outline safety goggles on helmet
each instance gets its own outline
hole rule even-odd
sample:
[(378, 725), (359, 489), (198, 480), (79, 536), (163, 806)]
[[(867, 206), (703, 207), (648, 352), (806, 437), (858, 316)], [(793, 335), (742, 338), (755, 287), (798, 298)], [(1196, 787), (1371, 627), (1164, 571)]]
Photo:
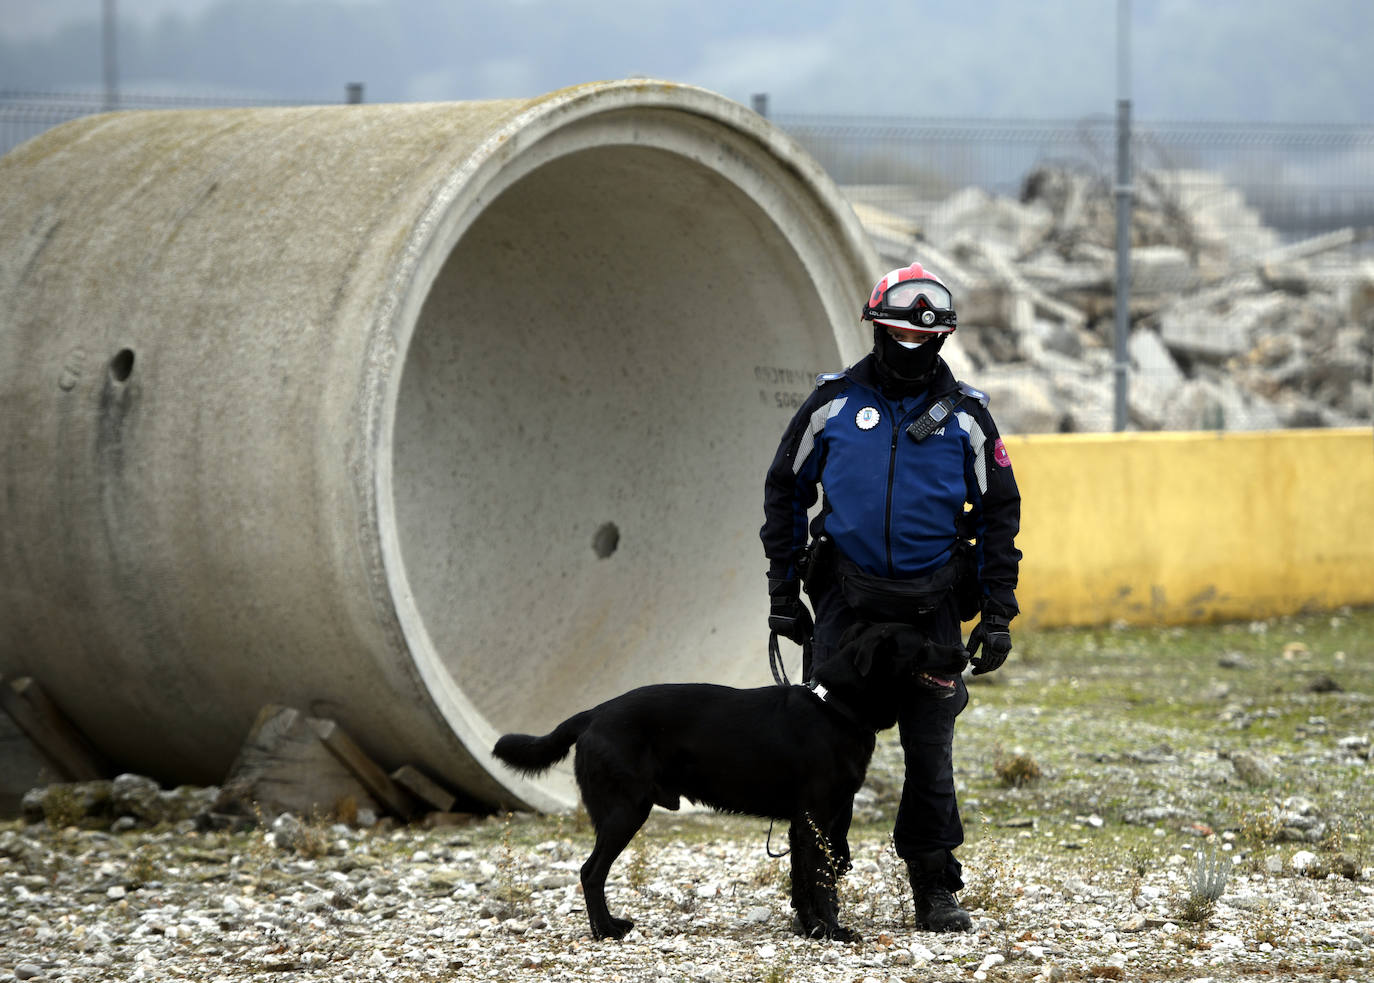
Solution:
[(876, 295), (863, 307), (862, 319), (888, 323), (896, 321), (909, 323), (914, 330), (938, 330), (938, 326), (948, 326), (952, 331), (957, 322), (951, 293), (943, 284), (931, 279), (907, 279), (894, 284), (880, 295)]

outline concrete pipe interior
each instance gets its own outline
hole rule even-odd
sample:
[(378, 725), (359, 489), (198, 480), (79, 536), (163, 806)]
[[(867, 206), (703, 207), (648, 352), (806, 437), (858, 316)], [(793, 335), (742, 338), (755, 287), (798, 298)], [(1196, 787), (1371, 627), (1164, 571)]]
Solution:
[(761, 472), (769, 452), (759, 419), (778, 419), (760, 399), (754, 370), (795, 344), (788, 365), (829, 365), (827, 346), (796, 333), (823, 305), (776, 229), (739, 190), (698, 164), (658, 150), (611, 147), (581, 151), (544, 165), (501, 194), (461, 238), (430, 289), (406, 354), (394, 425), (393, 506), (401, 555), (417, 609), (446, 675), (459, 681), (477, 713), (508, 728), (549, 728), (559, 714), (639, 683), (681, 677), (739, 679), (742, 653), (712, 641), (759, 612), (761, 562), (750, 521), (761, 509)]
[[(38, 674), (92, 737), (130, 767), (175, 778), (209, 778), (231, 758), (258, 706), (273, 701), (335, 716), (386, 767), (412, 762), (475, 800), (556, 809), (575, 802), (567, 766), (542, 779), (523, 779), (488, 758), (491, 741), (504, 730), (546, 731), (571, 713), (640, 683), (693, 680), (765, 684), (765, 566), (758, 543), (763, 473), (782, 428), (814, 372), (838, 367), (863, 347), (855, 312), (876, 264), (857, 224), (818, 168), (765, 122), (720, 97), (685, 87), (611, 82), (506, 109), (466, 151), (434, 170), (417, 215), (401, 215), (376, 288), (358, 286), (363, 261), (350, 259), (337, 291), (378, 294), (360, 302), (375, 318), (356, 345), (336, 343), (347, 369), (326, 360), (319, 420), (267, 419), (263, 429), (302, 427), (317, 448), (343, 426), (343, 441), (364, 446), (349, 468), (349, 490), (324, 485), (308, 503), (337, 542), (376, 540), (376, 569), (338, 549), (291, 562), (293, 578), (319, 564), (321, 589), (343, 593), (309, 612), (329, 624), (280, 623), (277, 647), (247, 640), (251, 631), (272, 633), (277, 621), (212, 617), (218, 628), (175, 650), (137, 651), (148, 639), (126, 638), (125, 667), (206, 680), (224, 695), (212, 710), (131, 694), (128, 708), (144, 715), (146, 735), (121, 738), (131, 714), (116, 714), (62, 669), (82, 662), (60, 649), (73, 635), (25, 625), (19, 603), (2, 610), (25, 644), (0, 653), (0, 672)], [(124, 330), (107, 331), (90, 349), (130, 352), (126, 377), (154, 387), (160, 352), (176, 338)], [(155, 748), (191, 715), (211, 734), (193, 760), (167, 768)], [(168, 517), (179, 476), (172, 472), (134, 493), (151, 526)], [(209, 601), (193, 590), (179, 603), (162, 590), (156, 603), (188, 608), (165, 617), (195, 624)], [(0, 545), (0, 555), (22, 581), (53, 582), (16, 569), (17, 547)], [(324, 332), (345, 337), (359, 329), (325, 310)], [(253, 344), (252, 317), (219, 328)], [(295, 672), (265, 665), (286, 648), (297, 654)], [(234, 516), (204, 514), (196, 522), (232, 523)], [(347, 500), (373, 497), (373, 506), (354, 510)], [(264, 661), (262, 672), (244, 671), (244, 659)], [(297, 216), (310, 235), (311, 204)], [(272, 564), (259, 548), (250, 563)]]

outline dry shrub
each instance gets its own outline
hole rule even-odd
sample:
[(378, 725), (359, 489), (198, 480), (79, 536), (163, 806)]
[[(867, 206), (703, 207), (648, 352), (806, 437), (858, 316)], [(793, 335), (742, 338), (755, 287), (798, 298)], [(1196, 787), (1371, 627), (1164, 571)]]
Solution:
[(1002, 785), (1009, 788), (1019, 788), (1036, 781), (1042, 777), (1042, 771), (1037, 762), (1028, 755), (1018, 753), (1007, 756), (998, 748), (994, 761), (994, 772)]

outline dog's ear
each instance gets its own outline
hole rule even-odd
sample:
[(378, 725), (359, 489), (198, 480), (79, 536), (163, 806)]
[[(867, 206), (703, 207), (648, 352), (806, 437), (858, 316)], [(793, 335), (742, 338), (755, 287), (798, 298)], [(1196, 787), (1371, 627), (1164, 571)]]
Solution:
[(852, 662), (855, 669), (861, 677), (867, 677), (873, 665), (874, 645), (869, 643), (866, 637), (862, 637), (854, 644), (852, 654)]
[(852, 643), (850, 656), (852, 665), (862, 678), (869, 675), (877, 658), (890, 656), (889, 648), (893, 645), (892, 634), (898, 626), (884, 623), (863, 626), (860, 632), (855, 633)]
[(855, 623), (846, 629), (842, 634), (838, 642), (838, 649), (842, 652), (852, 645), (866, 632), (872, 627), (870, 623), (861, 621)]

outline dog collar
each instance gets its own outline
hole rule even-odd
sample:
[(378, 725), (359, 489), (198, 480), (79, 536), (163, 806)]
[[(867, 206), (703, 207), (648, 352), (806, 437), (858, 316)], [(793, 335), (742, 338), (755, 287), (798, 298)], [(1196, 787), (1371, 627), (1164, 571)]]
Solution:
[(855, 726), (867, 731), (877, 733), (874, 729), (866, 724), (848, 707), (832, 698), (827, 688), (819, 682), (813, 679), (805, 684), (805, 688), (810, 689), (823, 704), (829, 707)]

